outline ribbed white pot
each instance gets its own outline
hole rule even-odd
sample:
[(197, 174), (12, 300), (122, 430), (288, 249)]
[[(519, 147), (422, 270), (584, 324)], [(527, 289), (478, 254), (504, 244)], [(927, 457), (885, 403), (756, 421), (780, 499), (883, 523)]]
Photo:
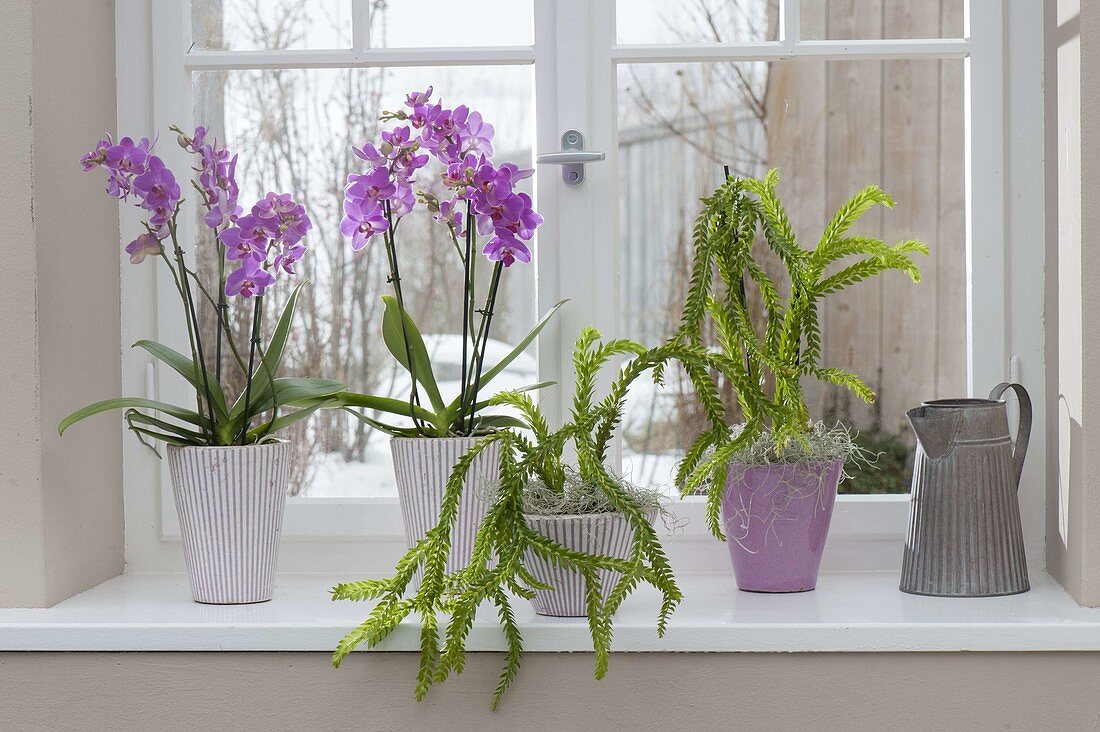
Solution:
[(281, 442), (261, 445), (222, 447), (190, 447), (168, 446), (167, 454), (193, 599), (197, 602), (213, 604), (238, 604), (262, 602), (271, 600), (283, 521), (291, 444)]
[[(629, 557), (634, 531), (624, 516), (618, 513), (554, 516), (524, 515), (528, 527), (566, 548), (591, 554), (625, 559)], [(585, 579), (583, 575), (572, 569), (555, 565), (528, 549), (525, 553), (526, 567), (538, 581), (553, 586), (554, 590), (536, 590), (531, 603), (536, 614), (563, 617), (587, 616)], [(600, 570), (602, 600), (606, 600), (621, 574), (611, 570)], [(646, 517), (652, 523), (657, 516), (654, 511)]]
[[(390, 444), (394, 461), (396, 481), (407, 544), (411, 548), (438, 523), (444, 490), (456, 463), (478, 442), (478, 438), (405, 438), (393, 437)], [(468, 565), (478, 527), (490, 508), (484, 497), (487, 489), (499, 479), (499, 445), (494, 443), (486, 448), (476, 457), (467, 474), (451, 538), (452, 544), (446, 567), (447, 572), (459, 571)], [(419, 586), (420, 575), (418, 571), (413, 586)]]

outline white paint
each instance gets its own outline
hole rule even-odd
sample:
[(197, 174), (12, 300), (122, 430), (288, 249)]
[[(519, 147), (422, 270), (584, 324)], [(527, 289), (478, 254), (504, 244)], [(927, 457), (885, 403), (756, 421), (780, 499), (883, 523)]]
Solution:
[[(688, 651), (876, 652), (909, 651), (1100, 651), (1100, 609), (1080, 608), (1047, 574), (1036, 575), (1030, 593), (1004, 598), (964, 599), (928, 598), (899, 593), (896, 572), (883, 573), (823, 573), (816, 591), (789, 595), (746, 593), (736, 590), (732, 573), (683, 575), (678, 578), (686, 598), (662, 640), (655, 634), (658, 594), (647, 588), (628, 599), (615, 618), (615, 651)], [(184, 575), (123, 575), (49, 609), (0, 609), (0, 651), (331, 651), (345, 632), (366, 618), (370, 604), (330, 601), (326, 590), (340, 578), (322, 575), (283, 576), (277, 582), (274, 602), (243, 606), (206, 606), (191, 602)], [(527, 651), (591, 651), (586, 619), (537, 617), (527, 602), (516, 601), (514, 606)], [(502, 651), (505, 646), (491, 606), (476, 620), (466, 648), (472, 651)], [(382, 648), (391, 651), (419, 651), (419, 624), (410, 620), (397, 629)]]
[[(187, 6), (174, 7), (144, 0), (120, 0), (117, 11), (120, 129), (162, 131), (170, 122), (186, 122), (192, 108), (190, 72), (197, 69), (296, 68), (393, 65), (490, 64), (534, 64), (537, 114), (533, 115), (537, 151), (557, 151), (563, 129), (582, 129), (590, 149), (607, 151), (608, 160), (588, 167), (585, 185), (566, 190), (556, 174), (537, 177), (537, 206), (547, 217), (536, 254), (539, 312), (564, 297), (572, 300), (540, 337), (539, 378), (570, 384), (572, 341), (580, 327), (591, 323), (613, 338), (619, 323), (618, 248), (618, 232), (616, 67), (622, 63), (715, 62), (752, 59), (769, 60), (803, 56), (820, 59), (968, 58), (976, 66), (970, 96), (976, 108), (971, 194), (976, 210), (969, 222), (974, 255), (971, 310), (981, 319), (971, 338), (971, 377), (977, 391), (990, 388), (1006, 368), (1008, 318), (1020, 319), (1019, 338), (1012, 320), (1014, 353), (1041, 354), (1042, 318), (1030, 309), (1009, 314), (1005, 306), (1015, 295), (1016, 280), (1006, 283), (1006, 254), (1034, 243), (1005, 233), (1005, 163), (1028, 157), (1025, 144), (1005, 149), (1005, 96), (1003, 67), (1005, 16), (1011, 25), (1021, 12), (995, 3), (971, 3), (965, 39), (802, 40), (798, 31), (798, 2), (784, 2), (782, 40), (753, 43), (616, 45), (614, 0), (539, 0), (534, 7), (535, 46), (410, 49), (367, 49), (367, 0), (353, 0), (353, 49), (266, 51), (190, 51)], [(400, 535), (399, 507), (394, 499), (301, 499), (288, 502), (281, 571), (371, 569), (396, 559)], [(126, 440), (127, 566), (132, 571), (175, 571), (183, 565), (166, 471)], [(836, 569), (884, 569), (898, 566), (907, 508), (904, 498), (876, 496), (841, 498), (823, 566)], [(726, 549), (707, 537), (699, 504), (688, 499), (673, 506), (689, 523), (667, 538), (670, 553), (679, 566), (718, 571)], [(160, 298), (155, 331), (138, 307), (124, 307), (123, 344), (151, 335), (170, 343), (182, 341), (182, 323), (168, 297)], [(1023, 494), (1029, 559), (1043, 566), (1041, 490)], [(132, 303), (157, 301), (157, 292), (170, 292), (170, 283), (127, 270), (123, 300)], [(1043, 113), (1033, 94), (1011, 95), (1012, 114), (1022, 132)], [(1022, 58), (1032, 51), (1041, 28), (1015, 23), (1009, 42), (1010, 53)], [(569, 388), (559, 388), (559, 398), (543, 404), (554, 423), (568, 410)], [(1043, 476), (1043, 444), (1031, 445), (1028, 475)], [(176, 379), (157, 384), (162, 399), (189, 398)], [(144, 370), (147, 358), (129, 353), (124, 362), (124, 383), (133, 384), (134, 367)], [(1031, 164), (1015, 167), (1018, 182), (1038, 179)], [(135, 24), (129, 20), (152, 6), (152, 22)], [(1035, 262), (1026, 254), (1013, 260), (1027, 272)], [(136, 73), (152, 64), (152, 79)]]

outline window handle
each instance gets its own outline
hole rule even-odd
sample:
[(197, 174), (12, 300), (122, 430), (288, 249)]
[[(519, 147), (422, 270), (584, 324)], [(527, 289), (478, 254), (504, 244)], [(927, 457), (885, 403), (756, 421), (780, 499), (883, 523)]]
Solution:
[(606, 159), (605, 153), (597, 151), (584, 151), (584, 138), (581, 132), (572, 129), (566, 131), (561, 137), (562, 151), (538, 154), (536, 158), (536, 164), (555, 164), (563, 166), (562, 173), (563, 181), (570, 186), (578, 186), (584, 181), (584, 164), (596, 162)]

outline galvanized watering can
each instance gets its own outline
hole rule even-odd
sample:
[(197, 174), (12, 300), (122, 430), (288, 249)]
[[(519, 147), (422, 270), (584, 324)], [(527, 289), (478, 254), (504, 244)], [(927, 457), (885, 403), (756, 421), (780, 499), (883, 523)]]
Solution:
[[(1029, 587), (1017, 493), (1030, 433), (1032, 410), (1029, 394), (1021, 385), (1003, 383), (994, 388), (988, 399), (952, 399), (928, 401), (906, 413), (918, 439), (912, 484), (908, 533), (905, 547), (900, 589), (907, 593), (951, 597), (975, 597), (1009, 595), (1029, 591)], [(1011, 387), (1019, 399), (1020, 422), (1015, 447), (1011, 441), (1006, 404), (1000, 397)]]

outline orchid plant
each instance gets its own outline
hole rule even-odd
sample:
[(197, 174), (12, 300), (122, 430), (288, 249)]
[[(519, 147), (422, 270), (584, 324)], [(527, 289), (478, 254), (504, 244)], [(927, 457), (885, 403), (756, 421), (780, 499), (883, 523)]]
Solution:
[[(107, 174), (107, 194), (132, 203), (144, 212), (143, 232), (124, 248), (133, 264), (158, 260), (169, 271), (183, 306), (190, 356), (148, 339), (134, 343), (183, 377), (196, 392), (195, 408), (140, 398), (124, 397), (97, 402), (73, 413), (60, 423), (59, 432), (88, 417), (108, 410), (125, 409), (125, 422), (145, 445), (151, 440), (182, 446), (256, 445), (320, 408), (340, 406), (336, 396), (345, 385), (332, 380), (277, 377), (302, 283), (292, 290), (265, 348), (261, 332), (264, 296), (280, 277), (294, 277), (296, 264), (307, 250), (303, 240), (313, 226), (304, 208), (288, 194), (267, 193), (245, 214), (238, 201), (240, 191), (234, 176), (238, 157), (199, 127), (190, 136), (174, 126), (179, 146), (197, 158), (191, 185), (203, 210), (203, 222), (214, 234), (218, 265), (217, 284), (205, 283), (187, 262), (177, 224), (184, 200), (178, 180), (148, 140), (123, 137), (116, 142), (108, 135), (80, 160), (85, 172), (103, 169)], [(247, 353), (235, 342), (229, 321), (229, 298), (252, 302), (252, 318)], [(204, 342), (198, 315), (203, 302), (215, 311), (217, 324), (214, 343)], [(244, 390), (231, 402), (226, 393), (227, 369), (237, 368), (244, 375)]]
[[(382, 396), (349, 393), (341, 396), (345, 406), (365, 408), (390, 415), (389, 422), (349, 409), (358, 418), (391, 435), (431, 437), (473, 436), (518, 423), (506, 415), (481, 414), (489, 402), (479, 400), (480, 391), (532, 342), (561, 304), (556, 305), (504, 358), (486, 369), (485, 358), (503, 270), (532, 261), (530, 244), (543, 219), (534, 209), (531, 196), (516, 189), (519, 182), (532, 176), (533, 170), (493, 161), (494, 127), (465, 105), (449, 108), (432, 99), (433, 89), (408, 93), (402, 110), (382, 112), (381, 122), (395, 124), (381, 132), (379, 145), (367, 142), (353, 152), (368, 164), (367, 172), (348, 175), (340, 230), (358, 252), (378, 241), (385, 248), (394, 295), (384, 297), (383, 340), (393, 356), (410, 375), (411, 387), (407, 402)], [(397, 234), (403, 220), (420, 206), (424, 206), (438, 224), (445, 227), (463, 270), (461, 382), (458, 397), (446, 402), (441, 394), (423, 338), (408, 311), (402, 282)], [(483, 299), (475, 291), (478, 251), (493, 264), (487, 291)], [(393, 423), (393, 416), (406, 419), (411, 426)]]

